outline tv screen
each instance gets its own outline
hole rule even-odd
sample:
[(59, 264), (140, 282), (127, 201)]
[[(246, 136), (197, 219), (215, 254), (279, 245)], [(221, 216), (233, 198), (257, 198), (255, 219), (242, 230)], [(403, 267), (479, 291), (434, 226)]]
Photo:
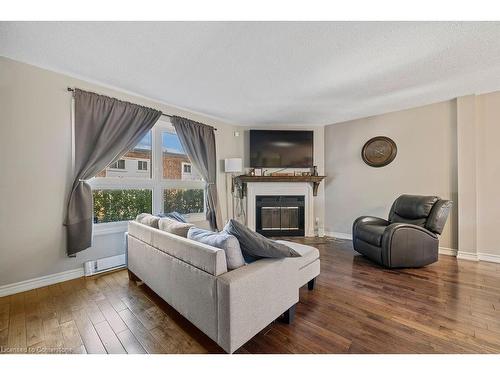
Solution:
[(269, 130), (250, 130), (250, 166), (257, 168), (269, 167), (270, 168), (309, 168), (313, 166), (313, 131), (291, 131)]

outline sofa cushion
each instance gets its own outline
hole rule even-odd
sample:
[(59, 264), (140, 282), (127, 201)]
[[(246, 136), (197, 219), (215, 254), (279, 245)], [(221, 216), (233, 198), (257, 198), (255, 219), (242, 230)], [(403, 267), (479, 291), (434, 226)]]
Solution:
[(222, 249), (225, 251), (227, 267), (230, 270), (236, 269), (245, 265), (245, 261), (243, 257), (239, 242), (234, 236), (224, 231), (220, 232), (215, 232), (195, 227), (191, 227), (188, 232), (187, 238), (205, 244)]
[(193, 227), (194, 225), (190, 223), (183, 223), (173, 219), (167, 218), (161, 218), (158, 223), (158, 228), (163, 231), (177, 235), (186, 238), (188, 233), (189, 229)]
[(169, 218), (178, 221), (178, 222), (187, 223), (187, 221), (184, 216), (181, 213), (174, 211), (167, 213), (158, 215), (162, 218)]
[(274, 258), (297, 257), (301, 257), (298, 252), (284, 244), (269, 239), (251, 230), (244, 225), (233, 219), (230, 219), (224, 228), (224, 231), (234, 236), (238, 239), (242, 251), (245, 255), (256, 258)]
[(356, 226), (356, 234), (357, 238), (375, 246), (380, 247), (382, 242), (382, 237), (385, 230), (386, 226), (382, 225), (372, 224), (363, 223), (363, 224)]
[(315, 261), (319, 259), (320, 253), (319, 255), (319, 250), (311, 246), (306, 245), (284, 240), (278, 240), (275, 242), (283, 244), (291, 248), (301, 255), (297, 260), (299, 263), (299, 269), (305, 267)]
[(147, 213), (141, 213), (136, 217), (136, 221), (140, 223), (157, 229), (159, 228), (158, 223), (160, 218), (151, 214)]

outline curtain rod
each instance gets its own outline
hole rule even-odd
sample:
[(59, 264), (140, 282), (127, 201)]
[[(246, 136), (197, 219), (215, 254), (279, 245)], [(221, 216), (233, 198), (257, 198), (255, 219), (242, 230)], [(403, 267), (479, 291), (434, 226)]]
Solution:
[[(170, 118), (174, 117), (174, 115), (164, 114), (166, 113), (161, 112), (161, 116), (164, 116)], [(70, 92), (74, 92), (75, 90), (74, 88), (68, 87), (67, 86), (67, 91)], [(213, 127), (214, 130), (217, 131), (217, 128)]]

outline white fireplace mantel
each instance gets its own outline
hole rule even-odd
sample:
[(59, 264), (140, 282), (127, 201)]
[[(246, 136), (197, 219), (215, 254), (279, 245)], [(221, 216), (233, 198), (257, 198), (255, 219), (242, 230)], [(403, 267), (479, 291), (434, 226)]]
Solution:
[(304, 226), (305, 236), (314, 236), (314, 223), (313, 200), (313, 186), (308, 182), (246, 182), (246, 203), (246, 216), (247, 220), (246, 225), (251, 229), (255, 231), (256, 223), (256, 196), (261, 195), (279, 196), (286, 195), (297, 195), (304, 196)]

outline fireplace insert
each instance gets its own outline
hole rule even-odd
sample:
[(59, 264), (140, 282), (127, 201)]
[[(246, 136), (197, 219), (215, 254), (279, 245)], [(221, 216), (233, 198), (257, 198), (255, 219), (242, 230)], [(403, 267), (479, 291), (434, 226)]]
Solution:
[(304, 236), (305, 231), (304, 220), (304, 208), (305, 196), (290, 196), (286, 195), (278, 196), (274, 195), (272, 196), (256, 196), (256, 231), (261, 234), (268, 237), (281, 236)]

